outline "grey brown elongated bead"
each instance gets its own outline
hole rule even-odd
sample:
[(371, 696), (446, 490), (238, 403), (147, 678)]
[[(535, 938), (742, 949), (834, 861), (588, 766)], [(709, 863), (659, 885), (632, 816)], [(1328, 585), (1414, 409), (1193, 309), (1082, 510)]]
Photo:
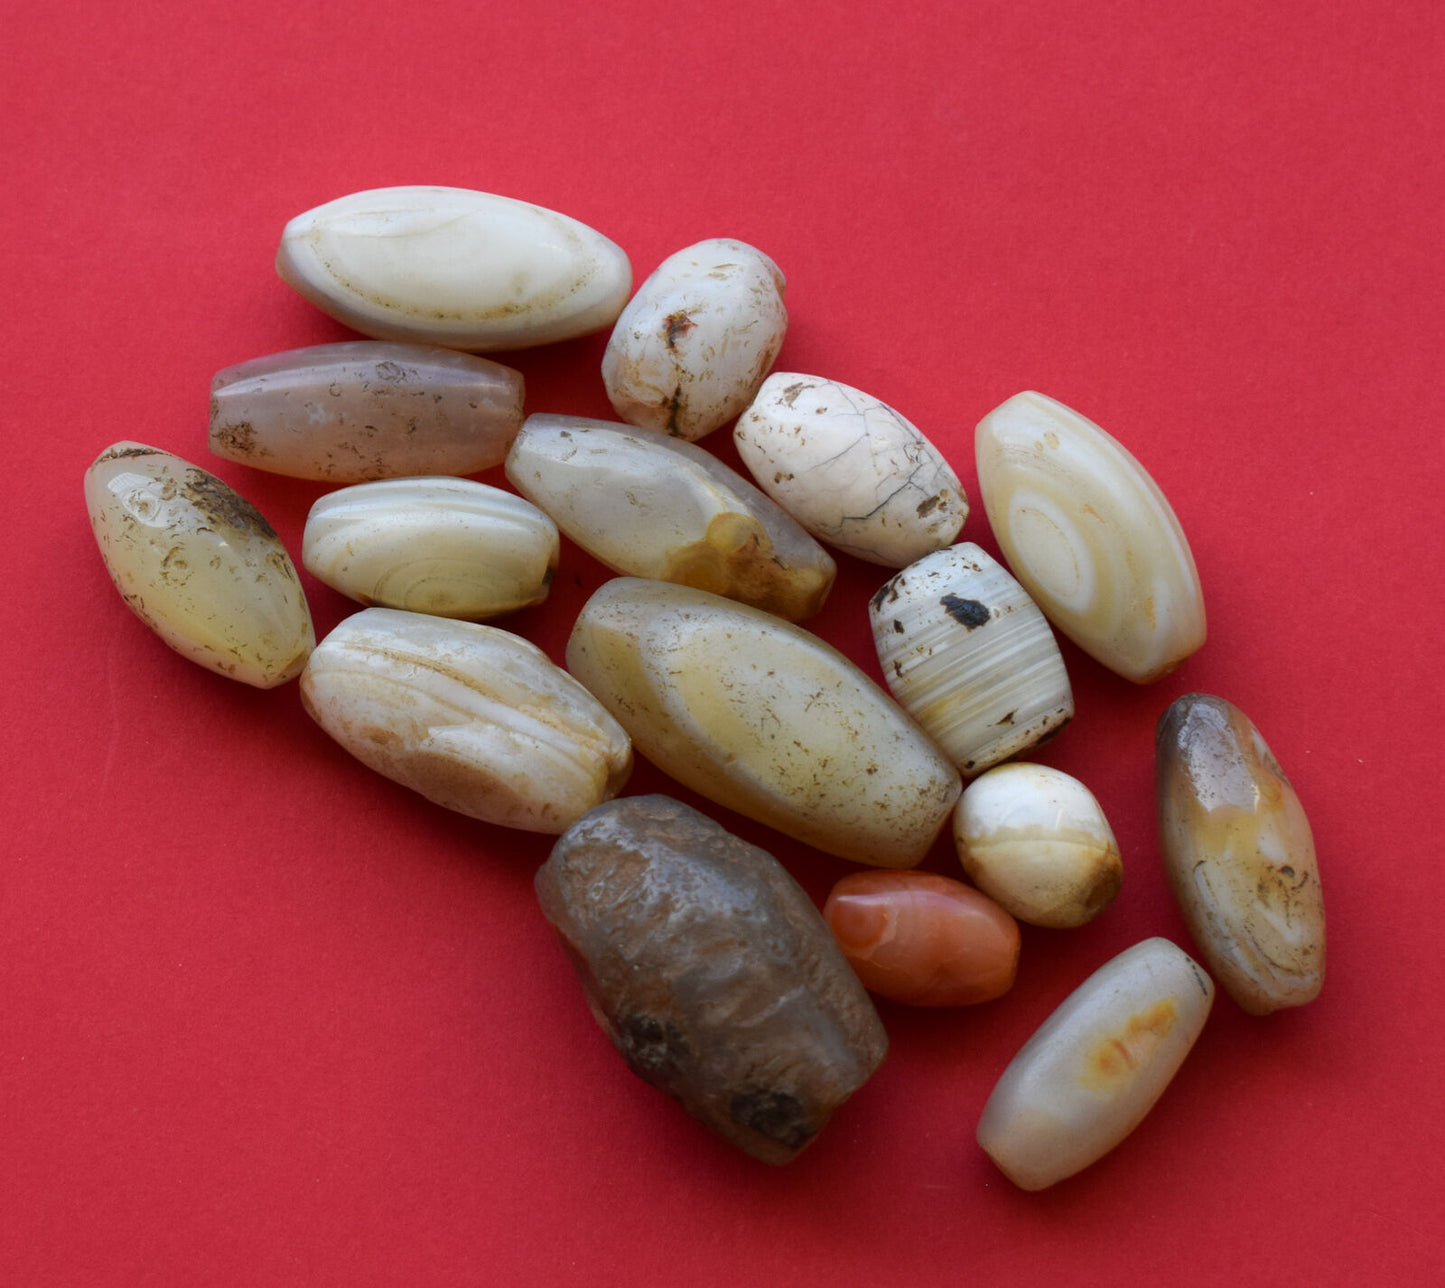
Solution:
[(697, 811), (663, 795), (619, 799), (593, 809), (563, 834), (535, 878), (538, 897), (583, 982), (588, 1003), (598, 1022), (635, 1073), (677, 1099), (694, 1116), (756, 1159), (785, 1164), (818, 1135), (834, 1111), (869, 1078), (887, 1052), (887, 1039), (874, 1008), (809, 897), (770, 854), (736, 837)]
[(881, 669), (891, 693), (967, 777), (1055, 735), (1073, 718), (1074, 704), (1067, 671), (1047, 621), (1019, 583), (977, 545), (962, 543), (927, 554), (887, 581), (870, 600), (870, 620)]
[(1189, 930), (1211, 970), (1242, 1009), (1255, 1015), (1311, 1002), (1322, 988), (1325, 966), (1325, 915), (1312, 831), (1295, 791), (1253, 723), (1235, 705), (1212, 695), (1193, 693), (1177, 698), (1160, 719), (1156, 740), (1156, 795), (1161, 849), (1169, 879)]
[(831, 854), (880, 867), (911, 867), (921, 861), (947, 820), (962, 787), (957, 772), (921, 731), (855, 664), (816, 636), (771, 614), (706, 592), (658, 581), (618, 577), (600, 587), (580, 612), (567, 647), (567, 666), (628, 730), (638, 750), (673, 777), (706, 797)]
[(85, 473), (85, 497), (92, 527), (106, 570), (128, 606), (172, 649), (211, 671), (259, 688), (273, 688), (299, 675), (316, 641), (309, 607), (290, 557), (266, 518), (222, 480), (166, 451), (124, 440), (103, 451)]
[(523, 418), (523, 378), (519, 372), (487, 359), (432, 346), (365, 340), (315, 346), (270, 354), (220, 370), (212, 380), (209, 435), (210, 450), (220, 457), (289, 477), (344, 483), (420, 475), (469, 475), (495, 466), (502, 462)]
[(315, 648), (299, 686), (305, 709), (327, 734), (370, 768), (445, 807), (490, 823), (557, 835), (589, 809), (620, 792), (632, 769), (631, 745), (624, 730), (582, 686), (529, 641), (496, 627), (389, 609), (371, 608), (345, 619)]
[(1214, 996), (1213, 982), (1189, 956), (1167, 939), (1151, 938), (1114, 957), (1080, 985), (1028, 1040), (1004, 1071), (985, 1105), (977, 1130), (977, 1141), (1013, 1183), (1026, 1190), (1044, 1189), (1091, 1165), (1123, 1141), (1142, 1121), (1173, 1079), (1206, 1022)]
[(812, 616), (822, 605), (837, 573), (833, 559), (801, 526), (765, 494), (700, 446), (620, 424), (571, 416), (535, 414), (527, 418), (507, 457), (507, 477), (514, 487), (552, 517), (573, 541), (616, 572), (675, 582), (736, 599), (795, 621)]

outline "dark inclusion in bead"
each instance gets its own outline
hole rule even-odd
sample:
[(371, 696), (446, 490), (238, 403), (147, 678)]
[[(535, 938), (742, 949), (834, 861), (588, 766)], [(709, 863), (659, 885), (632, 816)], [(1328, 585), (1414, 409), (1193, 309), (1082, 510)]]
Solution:
[(832, 1113), (871, 1075), (886, 1054), (887, 1037), (868, 997), (811, 900), (775, 859), (679, 801), (658, 795), (618, 799), (593, 809), (561, 836), (535, 879), (541, 906), (572, 958), (594, 1015), (635, 1073), (678, 1099), (689, 1112), (754, 1157), (770, 1163), (788, 1162), (821, 1131)]

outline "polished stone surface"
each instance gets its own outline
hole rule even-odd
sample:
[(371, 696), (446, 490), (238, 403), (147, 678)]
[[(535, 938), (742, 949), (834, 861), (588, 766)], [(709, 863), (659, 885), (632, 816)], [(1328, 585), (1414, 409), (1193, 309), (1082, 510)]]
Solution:
[(523, 378), (519, 372), (488, 359), (432, 346), (367, 340), (321, 345), (267, 355), (223, 369), (211, 381), (209, 446), (217, 456), (278, 474), (335, 483), (353, 483), (385, 478), (436, 474), (467, 475), (499, 465), (523, 420)]
[(627, 728), (639, 750), (672, 777), (710, 799), (832, 854), (877, 866), (910, 868), (923, 858), (948, 818), (962, 786), (958, 774), (919, 729), (859, 667), (819, 638), (773, 615), (705, 592), (658, 581), (618, 577), (599, 588), (580, 612), (566, 651), (567, 666)]
[(170, 647), (203, 667), (255, 687), (272, 688), (299, 675), (315, 642), (310, 610), (291, 558), (266, 519), (222, 480), (166, 451), (124, 440), (104, 450), (86, 471), (84, 486), (88, 515), (106, 570), (130, 609)]
[(995, 999), (1011, 989), (1017, 968), (1021, 936), (1016, 921), (991, 899), (959, 881), (925, 872), (872, 871), (849, 874), (834, 885), (822, 912), (855, 972), (870, 992), (905, 1004), (934, 1007), (974, 1004)]
[(809, 898), (773, 857), (678, 801), (658, 795), (620, 799), (589, 812), (561, 837), (535, 879), (539, 901), (578, 971), (593, 1015), (635, 1073), (675, 1098), (692, 1114), (739, 1148), (768, 1163), (786, 1163), (813, 1140), (835, 1110), (867, 1080), (887, 1053), (887, 1038), (872, 1005)]
[(1178, 698), (1159, 720), (1156, 743), (1156, 789), (1160, 843), (1167, 874), (1193, 939), (1219, 982), (1243, 1009), (1257, 1015), (1304, 1004), (1316, 998), (1323, 984), (1326, 952), (1325, 914), (1313, 835), (1297, 794), (1254, 724), (1237, 707), (1221, 698), (1195, 692)]

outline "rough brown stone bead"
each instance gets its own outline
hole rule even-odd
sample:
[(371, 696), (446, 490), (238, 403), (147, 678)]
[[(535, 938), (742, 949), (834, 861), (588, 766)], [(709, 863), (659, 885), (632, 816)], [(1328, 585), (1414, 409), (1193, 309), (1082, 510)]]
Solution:
[(824, 917), (861, 981), (871, 992), (901, 1003), (920, 1006), (952, 1006), (979, 1003), (1002, 996), (1014, 983), (1020, 947), (1020, 931), (1014, 919), (988, 897), (961, 882), (935, 874), (910, 871), (871, 871), (849, 874), (835, 885), (824, 907)]
[(834, 1111), (871, 1076), (887, 1051), (887, 1039), (876, 1012), (811, 900), (775, 859), (681, 802), (657, 795), (619, 799), (595, 808), (562, 835), (535, 879), (539, 900), (578, 970), (593, 1014), (636, 1074), (678, 1099), (689, 1112), (756, 1159), (775, 1164), (789, 1161), (818, 1134)]

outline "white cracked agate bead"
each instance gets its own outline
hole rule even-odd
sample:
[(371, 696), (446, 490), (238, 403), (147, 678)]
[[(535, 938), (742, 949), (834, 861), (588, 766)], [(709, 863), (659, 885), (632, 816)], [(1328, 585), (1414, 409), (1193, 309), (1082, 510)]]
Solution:
[(1047, 621), (1017, 582), (999, 564), (973, 543), (963, 543), (925, 556), (887, 581), (870, 601), (869, 610), (875, 646), (884, 678), (893, 696), (965, 775), (973, 775), (1054, 735), (1074, 716), (1074, 702), (1066, 669)]
[(1097, 661), (1133, 682), (1146, 684), (1173, 669), (1203, 644), (1206, 631), (1203, 597), (1195, 564), (1179, 522), (1160, 489), (1135, 458), (1110, 435), (1069, 407), (1036, 392), (1023, 392), (994, 409), (976, 427), (976, 452), (980, 491), (992, 529), (1011, 568), (1054, 625)]
[(129, 607), (172, 649), (209, 670), (262, 689), (282, 684), (299, 674), (316, 640), (309, 608), (291, 559), (266, 518), (222, 480), (168, 452), (124, 440), (103, 451), (86, 472), (84, 486), (91, 525), (108, 574)]
[(545, 601), (558, 561), (560, 540), (556, 523), (529, 502), (499, 488), (452, 476), (382, 480), (342, 489), (319, 498), (312, 507), (303, 532), (302, 565), (327, 585), (359, 603), (476, 621)]
[(752, 400), (776, 358), (786, 332), (785, 279), (775, 263), (759, 250), (737, 240), (712, 238), (672, 254), (649, 276), (618, 318), (601, 363), (607, 395), (620, 418), (629, 424), (694, 442), (738, 415)]
[(735, 426), (734, 439), (741, 459), (763, 489), (818, 539), (867, 561), (898, 569), (953, 541), (967, 519), (968, 503), (959, 479), (937, 448), (910, 422), (880, 400), (839, 382), (795, 373), (776, 372), (769, 376)]
[(562, 415), (533, 414), (525, 422), (507, 457), (506, 472), (512, 486), (553, 517), (568, 537), (615, 572), (679, 583), (729, 597), (793, 620), (807, 619), (821, 607), (837, 571), (832, 558), (797, 522), (759, 490), (700, 446), (614, 423)]
[(967, 785), (954, 814), (954, 834), (960, 861), (971, 881), (1020, 921), (1052, 928), (1068, 928), (1086, 924), (1115, 898), (1122, 884), (1122, 861), (1117, 842), (1098, 801), (1083, 783), (1058, 769), (1036, 764), (1019, 762), (995, 766)]
[(1092, 975), (1060, 1005), (1012, 1059), (988, 1099), (977, 1127), (977, 1141), (1012, 1182), (1026, 1190), (1044, 1189), (1091, 1165), (1123, 1141), (1143, 1120), (1174, 1077), (1201, 1032), (1213, 1002), (1214, 983), (1190, 957), (1166, 938), (1151, 938), (1116, 956)]
[(361, 333), (381, 339), (419, 342), (478, 352), (528, 347), (586, 335), (613, 324), (631, 288), (631, 267), (621, 247), (579, 221), (542, 207), (503, 196), (452, 187), (408, 186), (359, 191), (293, 217), (283, 231), (275, 267), (284, 281), (321, 310)]
[(702, 591), (659, 581), (620, 577), (604, 584), (582, 608), (567, 647), (567, 666), (628, 729), (638, 750), (684, 785), (723, 805), (828, 853), (880, 867), (910, 867), (921, 861), (945, 823), (961, 788), (959, 776), (911, 720), (850, 660), (812, 634), (773, 615)]
[(587, 690), (527, 640), (495, 627), (373, 607), (344, 620), (315, 648), (299, 685), (305, 709), (327, 734), (368, 767), (444, 807), (484, 821), (530, 831), (559, 835), (586, 811), (618, 794), (631, 772), (632, 754), (627, 734)]

